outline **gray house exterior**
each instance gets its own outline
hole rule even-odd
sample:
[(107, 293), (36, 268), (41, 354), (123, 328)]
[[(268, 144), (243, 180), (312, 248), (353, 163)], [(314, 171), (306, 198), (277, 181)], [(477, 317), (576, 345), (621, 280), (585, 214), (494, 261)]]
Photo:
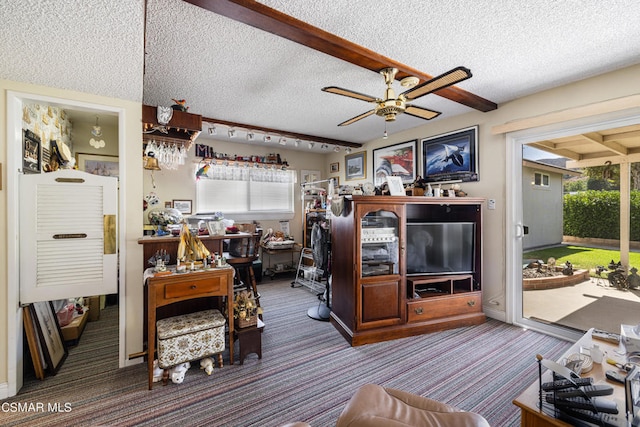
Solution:
[(523, 224), (527, 227), (527, 231), (523, 238), (523, 250), (529, 250), (542, 247), (560, 244), (563, 240), (563, 181), (565, 176), (580, 176), (579, 172), (531, 160), (523, 160), (522, 184), (523, 216)]

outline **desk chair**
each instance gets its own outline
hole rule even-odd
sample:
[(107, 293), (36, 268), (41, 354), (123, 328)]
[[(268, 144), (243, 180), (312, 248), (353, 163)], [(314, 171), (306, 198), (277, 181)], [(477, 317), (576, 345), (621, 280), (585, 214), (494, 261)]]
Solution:
[(245, 289), (250, 292), (252, 292), (256, 302), (257, 307), (260, 307), (260, 295), (257, 290), (257, 285), (253, 268), (253, 262), (259, 258), (260, 243), (262, 236), (262, 229), (244, 238), (235, 238), (230, 240), (229, 247), (229, 252), (225, 254), (226, 262), (232, 266), (236, 272), (235, 276), (234, 291)]

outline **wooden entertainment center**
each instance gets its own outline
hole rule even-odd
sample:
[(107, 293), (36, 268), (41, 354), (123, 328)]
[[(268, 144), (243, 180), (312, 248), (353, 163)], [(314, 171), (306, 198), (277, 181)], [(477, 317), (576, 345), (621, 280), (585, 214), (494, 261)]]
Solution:
[[(351, 345), (355, 346), (453, 328), (483, 323), (486, 319), (482, 309), (481, 285), (482, 281), (482, 208), (484, 198), (438, 198), (415, 196), (344, 196), (342, 213), (333, 217), (331, 222), (332, 238), (332, 303), (331, 322)], [(451, 237), (451, 233), (432, 233), (420, 234), (413, 224), (467, 224)], [(434, 247), (442, 259), (437, 269), (428, 267), (424, 252)], [(456, 261), (455, 242), (462, 242), (460, 257), (469, 258), (466, 264)], [(455, 266), (450, 270), (444, 269), (450, 264)], [(411, 272), (407, 274), (408, 265)]]

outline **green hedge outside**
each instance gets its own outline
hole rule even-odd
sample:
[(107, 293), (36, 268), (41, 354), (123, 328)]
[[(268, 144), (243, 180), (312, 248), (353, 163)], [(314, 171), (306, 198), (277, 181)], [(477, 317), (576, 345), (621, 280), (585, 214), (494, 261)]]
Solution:
[[(563, 219), (564, 235), (585, 238), (619, 239), (620, 235), (620, 196), (619, 191), (601, 191), (590, 190), (574, 194), (567, 194), (564, 197)], [(640, 241), (640, 191), (634, 189), (630, 194), (630, 241)]]

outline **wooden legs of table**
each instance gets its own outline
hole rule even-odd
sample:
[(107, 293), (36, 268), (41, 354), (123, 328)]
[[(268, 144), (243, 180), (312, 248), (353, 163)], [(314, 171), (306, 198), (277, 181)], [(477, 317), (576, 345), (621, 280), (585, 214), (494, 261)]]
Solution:
[[(256, 303), (256, 307), (261, 307), (260, 302), (260, 294), (258, 293), (257, 286), (257, 282), (255, 278), (255, 275), (254, 270), (252, 266), (249, 266), (248, 271), (249, 276), (249, 280)], [(259, 317), (262, 321), (262, 314), (260, 314)]]

